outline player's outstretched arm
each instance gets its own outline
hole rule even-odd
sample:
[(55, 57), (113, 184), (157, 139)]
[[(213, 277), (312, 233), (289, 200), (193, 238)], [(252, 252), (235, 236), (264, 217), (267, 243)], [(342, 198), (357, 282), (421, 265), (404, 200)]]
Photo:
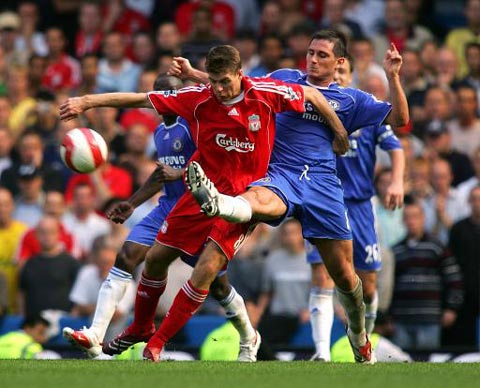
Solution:
[(403, 206), (404, 196), (404, 180), (405, 160), (404, 151), (401, 149), (394, 149), (388, 152), (391, 160), (392, 168), (392, 180), (388, 188), (385, 196), (384, 205), (386, 209), (394, 210)]
[(68, 121), (76, 118), (80, 114), (91, 108), (103, 107), (126, 108), (144, 107), (154, 109), (145, 93), (106, 93), (104, 94), (91, 94), (78, 97), (73, 97), (69, 98), (60, 105), (60, 119), (64, 121)]
[(208, 83), (208, 74), (192, 67), (188, 59), (181, 57), (174, 57), (172, 63), (169, 68), (167, 75), (175, 76), (183, 80), (189, 80), (194, 82), (203, 83)]
[(341, 155), (347, 152), (349, 145), (348, 134), (342, 123), (335, 112), (322, 94), (314, 88), (307, 86), (302, 86), (304, 90), (305, 100), (311, 103), (317, 111), (325, 118), (328, 125), (329, 125), (335, 136), (333, 144), (333, 149), (336, 154)]
[(393, 43), (392, 42), (390, 49), (386, 52), (384, 60), (384, 67), (387, 77), (389, 85), (391, 99), (392, 109), (386, 120), (390, 124), (396, 127), (399, 127), (407, 125), (409, 121), (409, 113), (407, 99), (400, 81), (400, 70), (402, 63), (402, 57)]

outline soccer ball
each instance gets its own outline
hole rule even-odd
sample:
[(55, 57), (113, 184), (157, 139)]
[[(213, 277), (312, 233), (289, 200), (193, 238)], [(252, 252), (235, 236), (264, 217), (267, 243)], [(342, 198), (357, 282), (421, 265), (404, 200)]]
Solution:
[(106, 143), (102, 136), (97, 132), (88, 128), (76, 128), (67, 132), (60, 147), (60, 154), (63, 161), (69, 168), (77, 172), (84, 173), (88, 173), (93, 171), (106, 161), (108, 152)]

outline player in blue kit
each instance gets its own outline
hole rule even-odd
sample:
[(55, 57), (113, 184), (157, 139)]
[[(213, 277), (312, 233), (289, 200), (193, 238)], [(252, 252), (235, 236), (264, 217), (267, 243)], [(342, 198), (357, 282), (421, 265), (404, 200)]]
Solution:
[[(102, 351), (101, 343), (118, 304), (124, 295), (136, 266), (143, 261), (148, 250), (153, 244), (166, 217), (185, 191), (185, 186), (181, 178), (188, 161), (196, 149), (187, 122), (181, 117), (164, 115), (164, 122), (155, 129), (154, 138), (158, 158), (157, 167), (144, 185), (126, 201), (120, 202), (108, 211), (107, 215), (113, 222), (122, 223), (132, 214), (135, 208), (163, 189), (164, 193), (159, 199), (158, 205), (131, 230), (107, 278), (100, 289), (93, 321), (90, 327), (76, 331), (68, 327), (64, 328), (63, 334), (72, 344), (86, 352), (91, 357), (97, 357)], [(260, 342), (260, 338), (250, 322), (246, 310), (243, 299), (229, 283), (226, 271), (221, 271), (212, 285), (211, 293), (225, 309), (227, 316), (240, 333), (240, 353), (237, 360), (250, 362), (255, 361)], [(178, 78), (167, 76), (158, 76), (153, 90), (169, 90), (181, 88), (182, 83)], [(120, 342), (114, 340), (108, 343), (108, 347), (103, 349), (106, 354), (117, 354), (133, 345), (125, 338)], [(198, 258), (185, 255), (181, 259), (193, 267)], [(159, 286), (158, 281), (147, 278), (143, 275), (140, 281), (152, 286)], [(137, 299), (143, 295), (137, 294)]]
[[(342, 183), (345, 201), (353, 237), (353, 251), (354, 267), (362, 282), (365, 307), (365, 328), (368, 336), (372, 333), (376, 316), (378, 301), (378, 296), (376, 291), (377, 281), (377, 272), (381, 267), (381, 261), (376, 234), (373, 208), (371, 202), (374, 192), (374, 171), (376, 159), (376, 145), (388, 152), (391, 158), (393, 179), (388, 189), (387, 203), (391, 193), (400, 194), (399, 200), (396, 205), (401, 206), (403, 198), (403, 178), (405, 161), (403, 151), (400, 143), (390, 125), (381, 125), (371, 128), (362, 128), (352, 133), (349, 137), (350, 148), (345, 154), (337, 158), (337, 174)], [(317, 250), (307, 241), (307, 260), (312, 266), (312, 286), (309, 303), (310, 317), (314, 342), (317, 350), (311, 360), (330, 361), (330, 336), (334, 315), (332, 300), (334, 285)], [(353, 59), (348, 54), (344, 62), (336, 67), (335, 81), (342, 86), (347, 87), (352, 83)]]
[[(299, 114), (287, 112), (276, 116), (277, 133), (268, 173), (266, 177), (252, 184), (249, 190), (240, 196), (232, 197), (219, 193), (203, 171), (198, 163), (189, 163), (186, 176), (187, 185), (207, 215), (221, 217), (232, 222), (248, 222), (252, 217), (258, 220), (280, 222), (288, 216), (295, 216), (302, 224), (304, 237), (311, 241), (321, 253), (329, 273), (335, 283), (340, 302), (345, 309), (348, 325), (347, 333), (357, 362), (375, 363), (364, 325), (364, 307), (361, 281), (354, 271), (352, 238), (341, 185), (336, 175), (336, 161), (333, 145), (337, 140), (325, 124), (322, 117), (307, 104), (305, 113)], [(345, 40), (337, 32), (324, 30), (313, 35), (307, 54), (307, 75), (297, 70), (284, 69), (273, 72), (270, 76), (287, 82), (317, 87), (327, 99), (350, 133), (361, 128), (380, 125), (385, 121), (397, 126), (405, 125), (409, 119), (407, 102), (400, 81), (399, 74), (402, 58), (393, 45), (386, 53), (384, 63), (392, 98), (392, 105), (377, 100), (372, 96), (359, 90), (342, 88), (333, 83), (336, 66), (344, 62), (346, 53)], [(194, 69), (183, 58), (177, 58), (169, 73), (202, 81), (206, 81), (206, 74)], [(392, 203), (398, 204), (400, 192), (391, 196)]]

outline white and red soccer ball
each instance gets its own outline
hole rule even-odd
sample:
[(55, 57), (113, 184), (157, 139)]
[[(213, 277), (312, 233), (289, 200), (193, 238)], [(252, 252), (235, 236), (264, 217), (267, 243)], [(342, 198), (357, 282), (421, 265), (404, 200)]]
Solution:
[(102, 136), (97, 132), (88, 128), (76, 128), (67, 132), (60, 147), (60, 155), (65, 164), (71, 169), (77, 172), (84, 173), (92, 172), (107, 160), (108, 151), (106, 143)]

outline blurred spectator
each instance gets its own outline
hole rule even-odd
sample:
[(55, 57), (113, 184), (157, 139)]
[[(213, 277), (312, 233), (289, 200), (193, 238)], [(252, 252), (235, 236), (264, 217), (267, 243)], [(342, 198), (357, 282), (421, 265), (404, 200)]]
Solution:
[(66, 51), (67, 42), (63, 31), (57, 27), (50, 27), (46, 32), (46, 40), (49, 52), (47, 59), (48, 64), (42, 79), (42, 86), (54, 92), (57, 92), (61, 90), (70, 91), (75, 89), (80, 83), (80, 66), (77, 60), (67, 54)]
[(263, 5), (261, 13), (259, 31), (258, 31), (260, 36), (271, 34), (279, 34), (283, 23), (283, 14), (282, 9), (279, 3), (275, 0), (267, 0)]
[(6, 127), (0, 127), (0, 178), (3, 172), (3, 171), (11, 167), (13, 162), (12, 160), (13, 138), (10, 130)]
[(18, 184), (20, 189), (19, 194), (15, 199), (15, 210), (14, 217), (18, 220), (26, 224), (30, 227), (36, 226), (43, 214), (43, 207), (45, 196), (45, 194), (42, 188), (44, 178), (41, 171), (33, 165), (24, 165), (19, 168)]
[(234, 11), (235, 17), (235, 24), (237, 33), (244, 29), (256, 29), (258, 26), (260, 12), (257, 0), (244, 0), (240, 1), (236, 0), (224, 0), (224, 2), (230, 5)]
[(200, 60), (206, 56), (211, 47), (218, 45), (224, 42), (221, 35), (216, 32), (213, 27), (213, 14), (210, 7), (205, 6), (200, 6), (193, 11), (192, 27), (182, 46), (182, 56), (186, 57), (194, 64), (198, 64)]
[(307, 25), (313, 23), (308, 18), (303, 9), (303, 0), (277, 0), (280, 5), (282, 13), (282, 22), (279, 30), (275, 31), (278, 34), (283, 38), (288, 36), (291, 32), (293, 27), (300, 24)]
[(132, 43), (133, 59), (137, 64), (141, 65), (143, 69), (147, 69), (152, 65), (154, 61), (155, 47), (154, 42), (152, 36), (147, 32), (143, 32), (141, 31), (134, 34)]
[(278, 35), (272, 34), (264, 35), (260, 42), (259, 48), (260, 58), (260, 63), (252, 69), (248, 75), (252, 77), (257, 77), (264, 76), (269, 73), (277, 69), (278, 69), (278, 61), (282, 58), (284, 51), (283, 43), (281, 39)]
[[(466, 205), (469, 201), (468, 200), (471, 190), (476, 186), (480, 184), (480, 146), (474, 153), (472, 157), (472, 163), (475, 174), (474, 176), (462, 183), (458, 187), (458, 191), (462, 202)], [(470, 212), (469, 206), (466, 206), (466, 211)]]
[(29, 86), (29, 75), (27, 67), (11, 66), (8, 71), (7, 76), (7, 84), (8, 96), (12, 104), (12, 110), (9, 119), (9, 127), (15, 138), (28, 126), (32, 124), (32, 114), (31, 114), (36, 107), (36, 103), (35, 99), (31, 97)]
[[(78, 95), (82, 95), (95, 93), (97, 88), (97, 80), (99, 65), (99, 58), (94, 54), (85, 54), (82, 58), (80, 62), (81, 70), (81, 82), (76, 93)], [(87, 111), (90, 115), (92, 113)]]
[(78, 183), (72, 190), (72, 197), (71, 210), (64, 216), (64, 224), (67, 230), (75, 236), (80, 249), (82, 258), (85, 258), (91, 250), (93, 242), (96, 237), (110, 233), (111, 229), (111, 225), (106, 219), (95, 213), (95, 197), (92, 187), (86, 183)]
[(367, 78), (364, 83), (363, 89), (364, 91), (373, 95), (379, 100), (384, 101), (389, 101), (389, 91), (388, 84), (386, 84), (384, 76), (376, 74), (370, 74)]
[(323, 3), (324, 11), (322, 17), (322, 21), (320, 25), (321, 28), (333, 29), (342, 32), (348, 39), (355, 38), (357, 39), (363, 37), (363, 32), (359, 24), (346, 17), (345, 14), (347, 7), (347, 0), (325, 0)]
[(179, 32), (176, 24), (168, 21), (163, 23), (158, 26), (156, 36), (156, 46), (159, 51), (170, 52), (174, 55), (181, 55), (181, 47), (182, 39)]
[(424, 209), (425, 217), (425, 231), (440, 241), (445, 247), (448, 243), (448, 238), (450, 229), (453, 224), (466, 216), (465, 211), (466, 204), (462, 203), (457, 191), (451, 185), (453, 177), (449, 162), (443, 159), (439, 158), (432, 163), (431, 174), (431, 183), (434, 190), (432, 195), (424, 199), (422, 204)]
[(16, 49), (15, 44), (21, 25), (20, 17), (14, 12), (7, 11), (0, 13), (0, 46), (3, 51), (3, 55), (7, 66), (14, 65), (22, 65), (26, 63), (28, 58), (28, 53), (25, 51), (20, 51)]
[(443, 344), (451, 346), (462, 346), (467, 347), (472, 351), (479, 349), (477, 324), (480, 313), (480, 228), (480, 186), (475, 186), (470, 192), (469, 200), (472, 211), (471, 216), (454, 224), (451, 230), (449, 246), (453, 255), (455, 256), (462, 271), (465, 291), (464, 303), (458, 313), (458, 317), (453, 326), (444, 331)]
[(196, 11), (201, 7), (209, 9), (211, 14), (212, 32), (213, 30), (214, 35), (223, 40), (231, 39), (234, 35), (235, 29), (235, 11), (228, 3), (217, 0), (191, 0), (182, 4), (176, 9), (175, 16), (175, 22), (178, 27), (179, 31), (183, 38), (188, 38), (192, 33), (194, 29)]
[(80, 263), (68, 254), (63, 251), (62, 245), (59, 239), (59, 222), (56, 218), (49, 216), (45, 216), (38, 224), (36, 228), (37, 237), (39, 241), (41, 249), (41, 253), (27, 261), (20, 273), (20, 288), (19, 303), (21, 310), (25, 316), (36, 314), (48, 309), (66, 311), (70, 311), (71, 305), (69, 298), (69, 294), (77, 275), (80, 265)]
[(385, 2), (382, 0), (350, 0), (348, 3), (348, 8), (345, 13), (345, 17), (346, 17), (360, 25), (362, 30), (367, 37), (371, 38), (378, 32), (385, 17)]
[(437, 50), (438, 52), (438, 46), (437, 41), (431, 40), (425, 42), (421, 47), (420, 52), (420, 56), (423, 67), (423, 72), (426, 79), (429, 83), (435, 83), (436, 69), (435, 69)]
[(360, 38), (352, 40), (350, 47), (351, 53), (355, 60), (355, 69), (353, 75), (352, 87), (357, 87), (361, 89), (363, 88), (366, 81), (371, 75), (378, 75), (384, 78), (387, 85), (386, 76), (384, 70), (379, 64), (375, 62), (375, 49), (371, 40), (364, 38)]
[(454, 29), (450, 31), (446, 38), (446, 45), (455, 52), (455, 54), (459, 61), (458, 74), (460, 76), (465, 76), (467, 72), (467, 69), (465, 57), (465, 47), (467, 43), (472, 42), (480, 43), (480, 39), (479, 35), (480, 29), (480, 0), (466, 0), (464, 11), (467, 22), (467, 26)]
[(128, 8), (140, 13), (147, 18), (150, 18), (154, 10), (155, 4), (155, 0), (125, 0), (125, 4)]
[(28, 63), (29, 83), (29, 92), (31, 96), (37, 95), (41, 88), (42, 79), (47, 67), (47, 59), (46, 57), (33, 54), (30, 58)]
[(262, 292), (258, 300), (256, 316), (250, 317), (255, 327), (258, 322), (258, 328), (262, 335), (262, 343), (259, 353), (259, 359), (271, 360), (276, 358), (270, 346), (288, 344), (300, 325), (309, 321), (308, 300), (310, 285), (310, 267), (306, 261), (305, 247), (300, 223), (291, 218), (281, 225), (278, 231), (281, 247), (270, 253), (266, 259), (262, 280)]
[(47, 47), (44, 34), (37, 29), (39, 20), (39, 15), (38, 2), (34, 1), (22, 1), (18, 7), (17, 10), (20, 21), (19, 33), (16, 38), (15, 43), (15, 47), (17, 51), (26, 53), (29, 55), (34, 54), (42, 56), (46, 56), (48, 53), (48, 47)]
[(82, 58), (87, 54), (98, 54), (100, 50), (103, 36), (101, 8), (99, 3), (95, 1), (88, 1), (82, 3), (80, 6), (78, 18), (79, 26), (76, 34), (74, 51), (77, 58)]
[(405, 48), (419, 49), (423, 43), (432, 39), (432, 34), (424, 27), (417, 25), (410, 25), (410, 24), (404, 0), (386, 0), (385, 5), (385, 23), (380, 33), (373, 38), (373, 43), (375, 47), (377, 63), (382, 63), (384, 54), (389, 49), (391, 42), (395, 45), (401, 54)]
[[(153, 133), (159, 122), (159, 117), (153, 109), (145, 108), (132, 108), (124, 110), (121, 115), (119, 123), (127, 132), (132, 125), (139, 124), (147, 127), (149, 133)], [(146, 93), (152, 90), (152, 86), (158, 74), (156, 71), (146, 70), (141, 73), (139, 80), (138, 87), (138, 93)]]
[(156, 62), (157, 68), (157, 74), (162, 74), (166, 73), (169, 69), (172, 63), (174, 57), (172, 52), (166, 51), (164, 52), (160, 52), (157, 57), (157, 64)]
[(474, 152), (480, 145), (480, 120), (477, 116), (478, 105), (477, 94), (475, 89), (468, 86), (460, 86), (456, 91), (456, 114), (453, 120), (448, 124), (448, 128), (451, 134), (452, 140), (452, 148), (458, 151), (466, 154), (472, 157)]
[(404, 219), (408, 237), (393, 247), (396, 262), (394, 292), (391, 308), (391, 313), (394, 320), (395, 329), (393, 340), (397, 345), (404, 349), (437, 349), (440, 345), (440, 339), (441, 327), (451, 327), (456, 320), (457, 310), (461, 307), (463, 300), (463, 293), (460, 269), (454, 257), (449, 255), (439, 241), (426, 234), (424, 226), (425, 218), (423, 210), (420, 204), (414, 202), (405, 204), (404, 213)]
[[(471, 42), (466, 44), (465, 49), (465, 54), (468, 71), (465, 77), (459, 81), (457, 85), (455, 85), (456, 88), (460, 86), (465, 85), (469, 86), (476, 90), (477, 96), (477, 102), (480, 97), (480, 43)], [(480, 113), (477, 109), (477, 114)]]
[[(76, 258), (80, 258), (80, 252), (79, 248), (75, 242), (74, 236), (68, 232), (62, 222), (62, 219), (66, 211), (66, 205), (63, 193), (56, 191), (50, 191), (45, 194), (45, 199), (43, 207), (43, 213), (44, 215), (53, 217), (59, 221), (59, 239), (64, 251)], [(26, 261), (35, 256), (41, 253), (40, 243), (37, 237), (36, 230), (35, 228), (30, 228), (23, 236), (19, 245), (17, 259), (20, 266), (24, 265)]]
[[(71, 290), (69, 297), (73, 305), (71, 312), (72, 316), (83, 316), (89, 317), (94, 315), (98, 294), (103, 281), (106, 279), (110, 269), (115, 262), (117, 251), (114, 245), (109, 244), (108, 239), (100, 237), (95, 242), (91, 254), (90, 264), (83, 266), (80, 270)], [(136, 289), (134, 281), (131, 280), (126, 292), (116, 309), (106, 334), (104, 341), (110, 339), (123, 330), (129, 313), (133, 306), (134, 302)]]
[(6, 79), (6, 74), (8, 66), (7, 65), (4, 50), (2, 46), (0, 44), (0, 96), (2, 96), (6, 94), (6, 83), (5, 85)]
[(453, 97), (450, 89), (440, 86), (430, 86), (425, 93), (425, 98), (423, 110), (417, 108), (417, 119), (420, 121), (415, 125), (413, 133), (420, 138), (424, 138), (425, 127), (432, 121), (447, 122), (451, 118), (453, 109), (452, 108), (452, 103)]
[(104, 58), (99, 61), (99, 70), (97, 80), (97, 93), (116, 92), (136, 92), (138, 80), (141, 70), (139, 66), (135, 64), (125, 56), (125, 42), (122, 34), (118, 32), (111, 32), (105, 35), (103, 42), (103, 50)]
[(379, 244), (382, 248), (387, 249), (391, 248), (405, 237), (406, 231), (403, 222), (403, 208), (398, 208), (392, 211), (384, 207), (386, 193), (392, 179), (392, 173), (391, 169), (387, 168), (378, 172), (375, 179), (375, 187), (377, 195), (373, 198), (373, 202), (376, 216), (378, 239), (379, 237)]
[(103, 22), (102, 22), (104, 31), (107, 32), (113, 31), (118, 32), (123, 35), (123, 39), (130, 43), (131, 37), (138, 31), (150, 31), (150, 23), (146, 17), (140, 13), (127, 7), (124, 0), (107, 0), (104, 9)]
[(7, 314), (8, 306), (9, 308), (8, 299), (8, 290), (7, 279), (4, 273), (0, 271), (0, 323), (3, 319), (3, 317)]
[(257, 40), (255, 34), (253, 30), (242, 30), (237, 33), (234, 38), (232, 45), (239, 50), (242, 61), (242, 69), (245, 74), (249, 74), (252, 69), (259, 64), (260, 58), (258, 54), (258, 47)]
[(445, 123), (440, 121), (434, 120), (428, 124), (425, 130), (425, 151), (429, 159), (432, 161), (440, 157), (447, 160), (450, 164), (453, 176), (452, 185), (456, 187), (461, 183), (472, 177), (474, 174), (472, 164), (468, 156), (462, 153), (452, 149), (451, 135)]
[(420, 201), (425, 199), (429, 197), (433, 194), (433, 189), (430, 184), (430, 172), (431, 168), (430, 161), (424, 158), (415, 158), (409, 170), (410, 188), (408, 194), (416, 200)]
[(136, 177), (142, 165), (148, 161), (147, 153), (146, 153), (150, 130), (146, 125), (139, 123), (138, 124), (134, 124), (129, 127), (125, 136), (125, 142), (126, 152), (119, 157), (118, 164), (127, 170), (132, 172), (132, 176)]
[(9, 123), (9, 120), (12, 108), (11, 102), (7, 96), (1, 96), (0, 94), (0, 127), (8, 127)]
[(11, 193), (7, 190), (0, 187), (0, 273), (5, 276), (7, 284), (8, 305), (10, 312), (16, 312), (17, 290), (17, 267), (14, 258), (19, 243), (22, 236), (27, 229), (27, 225), (14, 219), (13, 215), (15, 208), (13, 199)]
[(43, 350), (42, 345), (48, 340), (47, 331), (49, 326), (49, 322), (37, 314), (35, 315), (26, 317), (23, 322), (21, 330), (9, 332), (0, 337), (0, 359), (32, 359), (39, 358)]
[(436, 74), (435, 79), (437, 85), (453, 88), (458, 82), (457, 74), (458, 70), (458, 59), (455, 54), (454, 51), (449, 48), (444, 46), (439, 48), (436, 53), (435, 63), (435, 70)]
[[(291, 31), (287, 38), (287, 46), (289, 55), (294, 59), (294, 66), (288, 66), (291, 68), (295, 68), (300, 70), (306, 73), (306, 56), (313, 32), (312, 27), (301, 24), (300, 25), (294, 26)], [(286, 68), (283, 65), (278, 68)]]

